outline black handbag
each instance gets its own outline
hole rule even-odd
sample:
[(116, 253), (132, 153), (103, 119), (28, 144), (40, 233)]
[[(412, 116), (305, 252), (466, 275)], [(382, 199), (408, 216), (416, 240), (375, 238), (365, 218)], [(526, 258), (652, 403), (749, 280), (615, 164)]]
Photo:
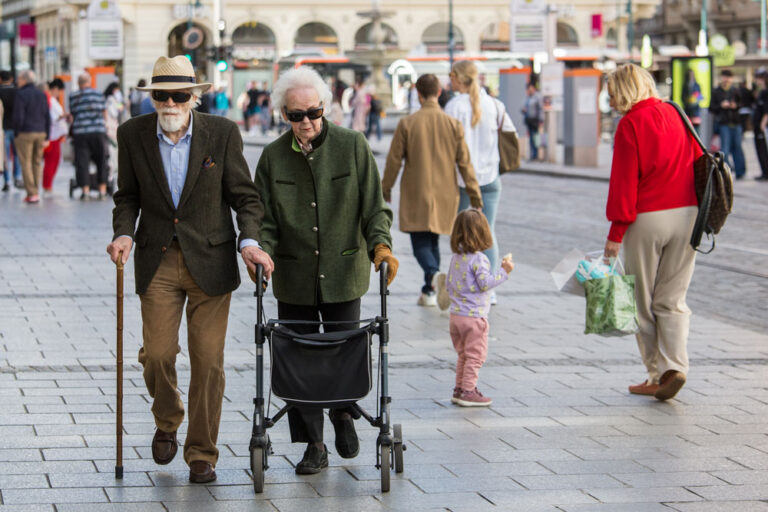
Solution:
[[(694, 182), (698, 205), (698, 212), (691, 237), (690, 243), (694, 250), (707, 255), (715, 249), (715, 240), (714, 235), (718, 234), (724, 225), (728, 215), (732, 212), (734, 196), (733, 191), (733, 180), (730, 169), (722, 152), (710, 153), (705, 146), (687, 116), (679, 105), (671, 101), (666, 101), (675, 108), (687, 128), (700, 147), (703, 153), (694, 163)], [(711, 247), (706, 251), (699, 250), (699, 246), (704, 234), (712, 241)]]

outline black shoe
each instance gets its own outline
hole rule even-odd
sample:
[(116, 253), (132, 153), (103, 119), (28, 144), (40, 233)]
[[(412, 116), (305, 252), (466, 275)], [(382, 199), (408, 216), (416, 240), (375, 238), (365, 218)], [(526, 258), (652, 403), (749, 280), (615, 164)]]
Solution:
[(324, 444), (322, 451), (310, 442), (301, 461), (297, 465), (295, 470), (296, 474), (317, 474), (324, 468), (328, 467), (328, 453), (327, 448)]
[(21, 189), (25, 189), (23, 180), (19, 179), (14, 180), (14, 184), (15, 188)]
[(2, 186), (2, 191), (5, 192), (9, 191), (10, 188), (8, 183), (5, 183), (3, 187)]
[(768, 176), (762, 176), (762, 175), (755, 178), (756, 181), (768, 181)]
[(359, 443), (354, 426), (354, 422), (352, 418), (342, 418), (343, 413), (333, 410), (329, 411), (329, 417), (333, 425), (335, 432), (335, 447), (339, 456), (347, 459), (356, 457), (359, 452)]

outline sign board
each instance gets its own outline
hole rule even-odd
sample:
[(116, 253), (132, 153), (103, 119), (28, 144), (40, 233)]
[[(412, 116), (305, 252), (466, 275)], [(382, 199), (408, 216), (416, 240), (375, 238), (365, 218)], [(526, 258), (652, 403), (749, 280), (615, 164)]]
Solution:
[(195, 18), (200, 19), (209, 19), (211, 16), (209, 8), (204, 5), (197, 6), (185, 3), (177, 3), (172, 6), (172, 17), (175, 19), (191, 19)]
[(603, 34), (603, 23), (602, 14), (593, 14), (591, 17), (591, 34), (592, 38), (600, 38)]
[(510, 6), (511, 12), (517, 14), (541, 14), (546, 12), (547, 6), (547, 0), (512, 0)]
[(510, 51), (516, 53), (527, 53), (546, 52), (546, 28), (547, 16), (544, 14), (528, 14), (524, 15), (512, 15), (510, 23)]
[(45, 62), (55, 62), (57, 59), (57, 47), (55, 46), (46, 46), (44, 54), (44, 58)]
[(709, 108), (713, 87), (713, 77), (712, 72), (713, 64), (711, 55), (701, 57), (672, 57), (671, 62), (671, 76), (672, 80), (671, 99), (683, 107), (690, 116), (696, 116), (700, 110)]
[(88, 27), (88, 55), (91, 60), (123, 60), (123, 24), (120, 10), (115, 0), (91, 0), (87, 11)]
[(34, 23), (21, 23), (18, 25), (19, 45), (22, 46), (32, 47), (36, 46), (36, 27)]
[(597, 114), (597, 89), (590, 87), (583, 87), (578, 89), (577, 94), (577, 114)]
[(562, 96), (564, 92), (563, 87), (563, 77), (565, 69), (565, 64), (562, 62), (554, 62), (556, 63), (542, 64), (540, 77), (541, 93), (544, 96)]
[(182, 45), (184, 49), (189, 50), (193, 50), (199, 47), (203, 43), (204, 39), (204, 35), (201, 29), (196, 27), (191, 27), (184, 32), (182, 36)]
[(733, 46), (728, 44), (727, 38), (721, 34), (716, 34), (709, 40), (709, 52), (714, 58), (714, 65), (717, 67), (723, 67), (732, 66), (735, 62), (735, 50)]

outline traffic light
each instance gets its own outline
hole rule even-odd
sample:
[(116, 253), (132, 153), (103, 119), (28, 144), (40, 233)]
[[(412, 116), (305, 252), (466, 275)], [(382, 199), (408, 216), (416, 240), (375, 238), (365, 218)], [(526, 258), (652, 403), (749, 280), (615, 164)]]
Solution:
[(232, 47), (230, 46), (220, 46), (215, 48), (215, 53), (216, 67), (219, 72), (226, 72), (229, 66), (229, 61), (231, 57)]

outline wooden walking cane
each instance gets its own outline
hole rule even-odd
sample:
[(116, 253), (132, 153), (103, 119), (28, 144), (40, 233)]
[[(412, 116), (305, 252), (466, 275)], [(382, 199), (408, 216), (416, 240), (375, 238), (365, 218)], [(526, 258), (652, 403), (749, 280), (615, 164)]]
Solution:
[(116, 479), (123, 479), (122, 450), (122, 413), (123, 385), (123, 270), (124, 268), (122, 260), (123, 252), (120, 250), (116, 264), (117, 272), (116, 287), (117, 309), (117, 330), (116, 335), (117, 339), (116, 356), (117, 363), (116, 376), (116, 457), (115, 475)]

